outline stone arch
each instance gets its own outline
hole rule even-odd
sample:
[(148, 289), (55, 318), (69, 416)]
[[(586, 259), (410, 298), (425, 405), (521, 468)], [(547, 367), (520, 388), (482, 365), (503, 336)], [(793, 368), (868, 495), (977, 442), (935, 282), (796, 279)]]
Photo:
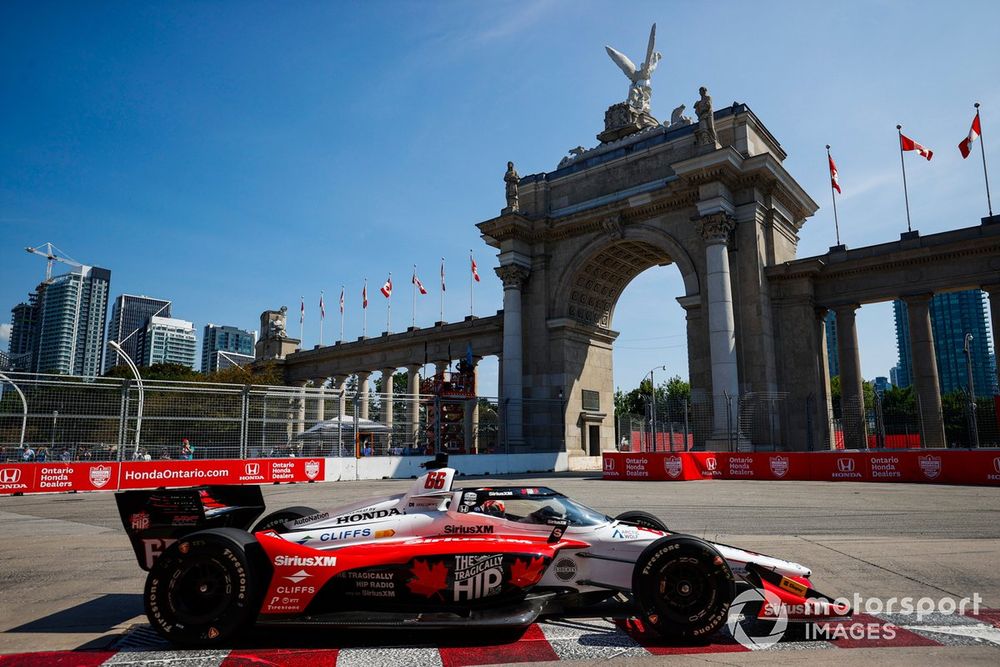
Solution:
[(628, 284), (641, 273), (653, 266), (674, 263), (681, 272), (685, 288), (685, 296), (694, 296), (700, 293), (700, 281), (695, 265), (686, 249), (672, 236), (654, 225), (654, 220), (643, 224), (629, 225), (620, 236), (600, 235), (584, 245), (563, 270), (557, 281), (558, 288), (553, 292), (549, 310), (557, 317), (569, 318), (585, 324), (610, 329), (616, 304)]

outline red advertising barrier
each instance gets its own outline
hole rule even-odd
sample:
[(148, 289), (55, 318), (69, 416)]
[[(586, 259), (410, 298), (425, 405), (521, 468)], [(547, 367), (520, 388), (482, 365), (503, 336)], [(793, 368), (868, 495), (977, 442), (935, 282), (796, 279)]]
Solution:
[(126, 462), (76, 463), (20, 463), (0, 464), (0, 494), (57, 492), (62, 491), (100, 491), (168, 487), (186, 487), (203, 485), (256, 484), (317, 481), (325, 478), (325, 460), (321, 458), (288, 458), (286, 459), (130, 461)]
[(849, 451), (768, 453), (691, 452), (667, 453), (640, 453), (606, 452), (603, 456), (603, 479), (678, 481), (705, 479), (888, 482), (931, 483), (1000, 486), (1000, 450), (895, 450), (865, 452)]

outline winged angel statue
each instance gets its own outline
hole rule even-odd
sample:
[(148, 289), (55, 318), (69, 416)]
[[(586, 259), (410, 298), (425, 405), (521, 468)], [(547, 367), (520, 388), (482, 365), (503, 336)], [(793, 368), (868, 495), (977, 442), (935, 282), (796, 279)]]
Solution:
[(647, 48), (645, 61), (638, 67), (624, 54), (609, 46), (604, 47), (611, 58), (622, 70), (631, 82), (628, 100), (629, 107), (637, 114), (649, 114), (651, 91), (651, 76), (661, 58), (661, 54), (654, 51), (656, 27), (655, 22), (651, 29)]

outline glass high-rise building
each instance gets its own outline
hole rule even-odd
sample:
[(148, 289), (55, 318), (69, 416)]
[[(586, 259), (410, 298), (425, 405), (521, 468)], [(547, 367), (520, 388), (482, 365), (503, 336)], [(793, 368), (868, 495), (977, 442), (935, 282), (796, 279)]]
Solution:
[[(108, 340), (117, 342), (137, 365), (141, 364), (142, 352), (140, 340), (150, 318), (154, 316), (171, 317), (171, 301), (136, 295), (123, 294), (115, 299), (108, 328)], [(117, 365), (126, 363), (112, 350), (107, 350), (103, 369), (105, 374)]]
[[(253, 358), (256, 335), (251, 332), (230, 326), (222, 326), (209, 323), (205, 326), (203, 331), (201, 372), (213, 372), (232, 365), (236, 360), (244, 361), (246, 357)], [(225, 355), (214, 354), (220, 351), (227, 353), (230, 358), (229, 364), (225, 360)]]
[(178, 319), (152, 316), (143, 332), (141, 343), (143, 352), (141, 365), (148, 366), (165, 363), (180, 364), (193, 369), (196, 361), (196, 335), (193, 323)]
[(41, 295), (44, 291), (45, 283), (29, 295), (29, 301), (17, 304), (11, 311), (12, 319), (11, 335), (9, 340), (8, 353), (9, 363), (13, 370), (29, 372), (35, 370), (37, 358), (35, 354), (39, 329), (37, 325), (40, 314), (39, 304)]
[(69, 273), (55, 277), (36, 290), (37, 299), (33, 336), (33, 371), (93, 377), (101, 372), (105, 342), (105, 325), (109, 295), (111, 271), (100, 267), (79, 266)]
[[(932, 299), (930, 308), (933, 337), (941, 392), (945, 394), (967, 388), (967, 364), (964, 348), (965, 335), (970, 332), (973, 336), (971, 352), (975, 391), (977, 395), (989, 395), (997, 393), (996, 378), (990, 333), (988, 328), (985, 295), (980, 289), (937, 294)], [(909, 327), (905, 302), (898, 300), (893, 302), (899, 360), (897, 374), (898, 386), (907, 387), (912, 385), (912, 360), (909, 341)]]

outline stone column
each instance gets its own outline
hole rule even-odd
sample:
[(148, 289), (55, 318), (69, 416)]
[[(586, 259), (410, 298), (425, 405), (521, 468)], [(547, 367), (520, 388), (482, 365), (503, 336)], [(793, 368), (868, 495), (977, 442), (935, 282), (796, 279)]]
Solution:
[(501, 384), (501, 406), (504, 416), (505, 438), (508, 445), (518, 446), (523, 444), (523, 356), (521, 295), (523, 286), (529, 275), (529, 270), (517, 264), (507, 264), (497, 268), (496, 272), (503, 282), (504, 289), (503, 306), (503, 343), (502, 356), (503, 360)]
[(339, 392), (338, 417), (342, 418), (347, 415), (347, 402), (346, 387), (348, 376), (336, 376), (333, 387)]
[(419, 444), (419, 415), (420, 393), (420, 379), (419, 372), (422, 366), (418, 364), (411, 364), (407, 366), (408, 378), (408, 403), (407, 418), (408, 422), (407, 426), (409, 437), (408, 446), (415, 447)]
[[(382, 422), (391, 429), (394, 422), (393, 407), (394, 393), (394, 378), (395, 368), (384, 368), (382, 371)], [(392, 431), (390, 430), (388, 435), (387, 442), (388, 447), (392, 447)]]
[(856, 310), (861, 306), (855, 303), (832, 307), (836, 317), (838, 352), (840, 371), (842, 425), (844, 434), (844, 445), (846, 449), (868, 449), (861, 367), (856, 325)]
[(314, 380), (314, 386), (320, 389), (320, 393), (317, 397), (316, 404), (316, 422), (319, 423), (325, 420), (325, 407), (326, 389), (325, 385), (327, 378), (324, 377)]
[[(1000, 348), (1000, 283), (984, 286), (982, 289), (987, 292), (989, 298), (994, 352), (997, 353)], [(1000, 355), (998, 355), (998, 361), (995, 365), (997, 387), (1000, 388)], [(987, 394), (985, 388), (978, 393)]]
[(913, 366), (912, 379), (920, 413), (922, 446), (926, 448), (942, 448), (946, 447), (938, 372), (935, 353), (930, 311), (931, 293), (903, 297), (907, 307), (912, 365)]
[(297, 385), (301, 390), (296, 401), (296, 413), (294, 430), (296, 434), (300, 434), (304, 432), (305, 428), (306, 412), (306, 395), (305, 388), (310, 381), (301, 381)]
[(435, 375), (438, 376), (439, 375), (443, 378), (445, 373), (447, 372), (450, 365), (450, 360), (437, 360), (433, 362), (435, 366)]
[[(478, 398), (474, 397), (466, 401), (464, 413), (464, 440), (466, 451), (470, 453), (478, 453), (478, 423), (479, 419), (478, 408)], [(478, 365), (479, 359), (474, 357), (473, 364), (472, 375), (478, 385)]]
[[(708, 315), (713, 403), (713, 432), (707, 445), (707, 449), (727, 449), (735, 431), (739, 392), (739, 383), (736, 350), (734, 315), (728, 253), (728, 239), (735, 226), (735, 221), (723, 212), (704, 216), (701, 232), (706, 244)], [(727, 394), (731, 399), (731, 410), (727, 410)]]
[(357, 371), (358, 383), (358, 391), (359, 397), (358, 416), (362, 419), (369, 419), (369, 381), (370, 371)]

